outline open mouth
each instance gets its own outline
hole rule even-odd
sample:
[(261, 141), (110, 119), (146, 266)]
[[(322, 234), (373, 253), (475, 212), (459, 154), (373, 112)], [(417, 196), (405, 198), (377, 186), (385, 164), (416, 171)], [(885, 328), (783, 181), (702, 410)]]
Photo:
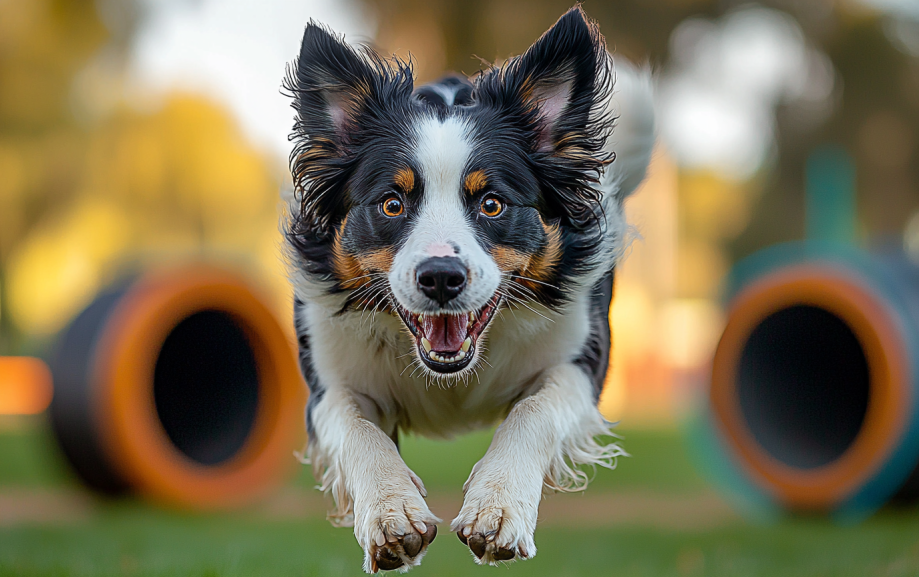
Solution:
[(396, 308), (402, 320), (413, 336), (421, 359), (432, 370), (445, 374), (457, 372), (468, 366), (474, 356), (479, 338), (493, 317), (500, 303), (500, 297), (497, 293), (481, 308), (474, 312), (458, 314), (443, 314), (437, 315), (412, 313), (397, 304)]

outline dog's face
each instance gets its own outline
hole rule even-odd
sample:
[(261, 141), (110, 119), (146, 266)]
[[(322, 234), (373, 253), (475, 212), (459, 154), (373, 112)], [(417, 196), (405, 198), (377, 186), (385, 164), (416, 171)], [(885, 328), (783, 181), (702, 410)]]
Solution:
[(368, 49), (359, 53), (320, 27), (310, 24), (305, 31), (301, 53), (286, 83), (298, 112), (291, 166), (300, 204), (291, 221), (287, 236), (305, 273), (326, 283), (330, 292), (345, 293), (344, 309), (384, 309), (399, 316), (414, 339), (418, 358), (431, 373), (460, 374), (473, 368), (481, 354), (481, 338), (501, 306), (533, 302), (551, 308), (563, 304), (579, 276), (586, 273), (601, 234), (597, 191), (593, 187), (609, 157), (601, 151), (611, 124), (602, 109), (611, 87), (608, 57), (601, 35), (577, 7), (569, 12), (522, 56), (480, 74), (473, 84), (453, 78), (414, 91), (410, 66), (398, 60), (385, 61)]

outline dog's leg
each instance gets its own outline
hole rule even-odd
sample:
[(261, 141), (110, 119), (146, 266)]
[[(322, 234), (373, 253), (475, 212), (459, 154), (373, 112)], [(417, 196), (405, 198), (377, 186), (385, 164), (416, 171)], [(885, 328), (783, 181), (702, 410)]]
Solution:
[(536, 393), (518, 402), (498, 429), (486, 454), (474, 467), (464, 487), (464, 505), (450, 527), (470, 548), (480, 564), (493, 564), (516, 557), (529, 558), (537, 553), (533, 538), (543, 488), (577, 490), (586, 487), (587, 476), (574, 467), (580, 464), (595, 464), (612, 467), (617, 457), (624, 454), (615, 443), (600, 445), (594, 437), (610, 433), (609, 425), (596, 408), (592, 382), (582, 368), (573, 364), (565, 364), (548, 369), (542, 377), (542, 386)]
[(347, 526), (353, 523), (355, 537), (365, 552), (364, 570), (371, 574), (381, 570), (399, 569), (406, 571), (419, 563), (436, 534), (436, 525), (440, 520), (430, 512), (424, 499), (426, 493), (420, 478), (409, 469), (400, 456), (393, 440), (375, 424), (372, 403), (361, 403), (361, 399), (344, 389), (327, 389), (319, 402), (311, 410), (311, 423), (314, 434), (310, 442), (309, 454), (323, 489), (331, 492), (336, 502), (336, 510), (329, 516), (335, 525)]

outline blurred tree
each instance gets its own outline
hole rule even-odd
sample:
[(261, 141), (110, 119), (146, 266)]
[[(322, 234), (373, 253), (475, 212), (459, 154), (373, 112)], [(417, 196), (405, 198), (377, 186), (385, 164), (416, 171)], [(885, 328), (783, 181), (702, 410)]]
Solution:
[(92, 0), (6, 0), (0, 3), (0, 355), (14, 348), (16, 330), (11, 321), (8, 308), (8, 260), (17, 242), (50, 210), (72, 199), (85, 152), (86, 132), (75, 120), (71, 112), (71, 87), (74, 77), (107, 39), (108, 32), (99, 18)]
[[(483, 67), (482, 61), (497, 62), (524, 51), (559, 17), (574, 4), (568, 0), (365, 0), (374, 6), (379, 17), (377, 44), (384, 50), (405, 57), (410, 53), (417, 58), (417, 71), (421, 80), (432, 80), (448, 70), (471, 74)], [(639, 63), (647, 60), (656, 65), (662, 64), (666, 58), (670, 32), (681, 21), (690, 15), (715, 14), (722, 3), (714, 0), (648, 0), (588, 1), (582, 3), (586, 12), (599, 23), (612, 51)]]
[(278, 247), (278, 192), (281, 172), (248, 142), (228, 112), (201, 96), (169, 94), (139, 110), (128, 102), (122, 80), (124, 59), (142, 10), (131, 0), (0, 0), (0, 354), (21, 353), (27, 339), (42, 339), (62, 327), (123, 266), (205, 253), (225, 260), (247, 255), (246, 264), (262, 264), (258, 272), (267, 272), (276, 288), (284, 283)]
[(794, 12), (812, 41), (822, 48), (832, 60), (837, 73), (838, 97), (833, 115), (820, 125), (802, 121), (802, 111), (785, 108), (778, 112), (778, 143), (775, 170), (767, 175), (766, 190), (748, 228), (733, 245), (734, 257), (740, 257), (775, 242), (802, 238), (804, 231), (804, 173), (807, 157), (818, 146), (829, 143), (843, 146), (855, 159), (861, 242), (900, 242), (907, 219), (919, 209), (919, 160), (916, 142), (919, 135), (919, 60), (897, 49), (884, 32), (889, 17), (851, 3), (834, 3), (832, 9), (813, 12), (805, 10)]
[(202, 97), (173, 95), (156, 112), (146, 113), (122, 107), (88, 134), (83, 170), (77, 177), (73, 198), (60, 210), (48, 213), (19, 244), (9, 263), (8, 298), (12, 320), (33, 335), (52, 334), (123, 267), (167, 259), (184, 259), (197, 255), (226, 258), (248, 253), (270, 270), (279, 268), (277, 228), (277, 181), (264, 158), (250, 146), (229, 116)]

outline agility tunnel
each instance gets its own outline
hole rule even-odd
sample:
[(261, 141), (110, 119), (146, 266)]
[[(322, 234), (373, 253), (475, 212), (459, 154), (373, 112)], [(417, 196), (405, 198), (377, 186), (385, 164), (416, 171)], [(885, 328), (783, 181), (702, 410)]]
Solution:
[(257, 292), (240, 275), (208, 266), (199, 265), (145, 273), (103, 292), (63, 332), (51, 364), (55, 390), (49, 411), (56, 438), (79, 477), (95, 490), (108, 494), (133, 493), (165, 504), (194, 509), (225, 508), (245, 504), (281, 483), (296, 462), (291, 452), (302, 442), (302, 418), (305, 396), (292, 341)]
[(708, 416), (720, 450), (749, 494), (782, 510), (827, 513), (843, 518), (860, 518), (893, 499), (914, 500), (919, 496), (919, 268), (900, 252), (869, 254), (838, 244), (811, 241), (774, 246), (738, 263), (729, 279), (727, 324), (714, 355), (708, 401)]

